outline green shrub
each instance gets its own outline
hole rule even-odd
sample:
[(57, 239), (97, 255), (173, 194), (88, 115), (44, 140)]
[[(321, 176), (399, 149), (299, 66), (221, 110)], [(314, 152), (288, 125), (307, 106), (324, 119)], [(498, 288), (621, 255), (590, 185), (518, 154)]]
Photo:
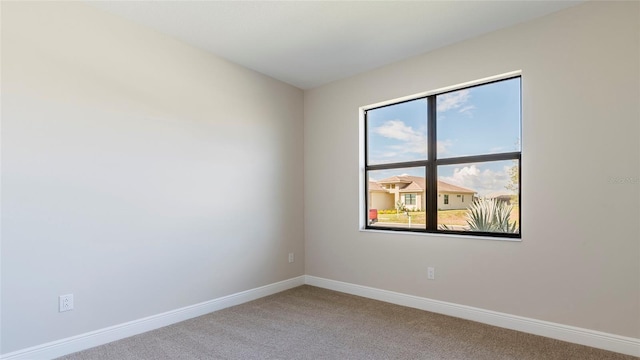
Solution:
[(378, 210), (378, 214), (396, 214), (396, 210), (394, 209), (381, 209), (383, 210)]
[[(478, 199), (471, 204), (467, 210), (467, 217), (466, 221), (470, 231), (488, 232), (517, 233), (519, 229), (516, 223), (510, 221), (510, 216), (513, 206), (506, 203), (506, 202), (495, 199)], [(441, 225), (440, 228), (446, 230), (452, 230), (446, 225)]]
[(505, 202), (494, 199), (483, 199), (475, 201), (469, 208), (466, 220), (470, 231), (498, 232), (509, 233), (517, 233), (519, 230), (515, 222), (510, 223), (510, 216), (513, 206), (509, 205)]

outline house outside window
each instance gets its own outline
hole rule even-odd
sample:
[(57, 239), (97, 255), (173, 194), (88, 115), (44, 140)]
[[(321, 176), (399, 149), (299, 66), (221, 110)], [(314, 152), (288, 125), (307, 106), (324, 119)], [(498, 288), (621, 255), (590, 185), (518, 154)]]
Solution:
[[(476, 235), (512, 238), (520, 238), (520, 179), (521, 76), (511, 75), (466, 87), (434, 93), (408, 100), (367, 108), (364, 112), (364, 156), (365, 228), (370, 229)], [(489, 206), (504, 216), (503, 220), (490, 222), (485, 228), (476, 225), (482, 221), (474, 222), (472, 208)], [(401, 206), (414, 212), (407, 213), (398, 211)], [(465, 203), (465, 194), (472, 200)]]

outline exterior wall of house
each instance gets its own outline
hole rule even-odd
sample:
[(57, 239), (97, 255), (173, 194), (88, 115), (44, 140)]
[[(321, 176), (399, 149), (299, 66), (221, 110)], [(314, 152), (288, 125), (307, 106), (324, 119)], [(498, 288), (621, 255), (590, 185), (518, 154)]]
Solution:
[(389, 209), (395, 209), (394, 200), (394, 195), (392, 194), (380, 192), (371, 192), (369, 199), (369, 208), (372, 209), (382, 210)]
[(390, 196), (392, 203), (390, 207), (387, 209), (395, 209), (396, 205), (395, 204), (399, 201), (400, 201), (404, 200), (400, 198), (403, 197), (400, 195), (398, 186), (395, 186), (387, 190), (390, 194)]
[[(399, 196), (401, 201), (405, 206), (408, 209), (414, 210), (417, 209), (424, 210), (425, 208), (425, 196), (423, 196), (423, 193), (400, 193)], [(405, 194), (414, 194), (416, 195), (416, 199), (415, 204), (411, 205), (406, 204), (405, 199)]]
[[(446, 193), (438, 193), (438, 209), (446, 210), (461, 209), (466, 209), (472, 203), (473, 199), (473, 194)], [(445, 204), (445, 195), (448, 195), (449, 199), (448, 204)]]
[[(426, 196), (422, 193), (401, 193), (392, 189), (390, 193), (376, 192), (371, 192), (369, 198), (369, 208), (381, 210), (390, 209), (394, 209), (397, 201), (401, 201), (407, 209), (415, 210), (416, 208), (422, 210), (426, 209)], [(438, 209), (446, 210), (465, 209), (473, 202), (473, 194), (443, 193), (438, 193)], [(409, 205), (405, 203), (405, 194), (416, 194), (416, 205)], [(448, 204), (444, 204), (444, 195), (448, 195), (449, 199)]]

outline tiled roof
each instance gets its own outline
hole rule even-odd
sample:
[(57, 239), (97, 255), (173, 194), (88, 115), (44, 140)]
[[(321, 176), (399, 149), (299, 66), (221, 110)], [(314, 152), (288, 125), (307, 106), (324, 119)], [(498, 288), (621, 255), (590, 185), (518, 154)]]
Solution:
[[(406, 186), (400, 188), (400, 192), (417, 192), (422, 191), (426, 188), (425, 183), (425, 178), (421, 177), (405, 175), (394, 176), (380, 180), (376, 183), (391, 184), (406, 184)], [(439, 180), (438, 181), (438, 192), (466, 193), (473, 194), (477, 192), (474, 190), (458, 186)], [(372, 189), (370, 184), (370, 189)]]
[(408, 183), (414, 181), (418, 179), (424, 179), (419, 177), (411, 176), (394, 176), (378, 181), (381, 183)]
[(510, 197), (518, 194), (516, 194), (510, 191), (505, 191), (507, 190), (503, 191), (499, 191), (490, 193), (485, 196), (485, 197), (490, 199), (495, 198), (506, 197)]
[(444, 192), (465, 193), (476, 193), (476, 191), (474, 190), (462, 187), (447, 183), (443, 181), (438, 181), (438, 191), (440, 192)]
[(369, 188), (368, 186), (369, 191), (385, 191), (385, 189), (376, 182), (372, 181), (369, 181)]
[(421, 190), (425, 188), (425, 178), (421, 177), (405, 175), (399, 176), (394, 176), (380, 180), (378, 183), (393, 184), (393, 183), (398, 184), (396, 183), (409, 184), (414, 183), (419, 186)]
[(398, 191), (402, 192), (422, 192), (423, 190), (423, 188), (415, 182), (411, 182), (410, 184), (403, 188)]

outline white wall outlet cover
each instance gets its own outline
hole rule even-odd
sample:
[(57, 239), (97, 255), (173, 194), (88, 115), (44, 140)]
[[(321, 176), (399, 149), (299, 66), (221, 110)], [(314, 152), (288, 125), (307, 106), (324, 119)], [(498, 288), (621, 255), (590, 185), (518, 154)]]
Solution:
[(68, 295), (63, 295), (59, 296), (59, 312), (63, 312), (73, 310), (74, 306), (74, 303), (73, 294), (66, 294)]
[(427, 275), (428, 279), (433, 280), (435, 279), (435, 268), (433, 267), (428, 267), (427, 271)]

